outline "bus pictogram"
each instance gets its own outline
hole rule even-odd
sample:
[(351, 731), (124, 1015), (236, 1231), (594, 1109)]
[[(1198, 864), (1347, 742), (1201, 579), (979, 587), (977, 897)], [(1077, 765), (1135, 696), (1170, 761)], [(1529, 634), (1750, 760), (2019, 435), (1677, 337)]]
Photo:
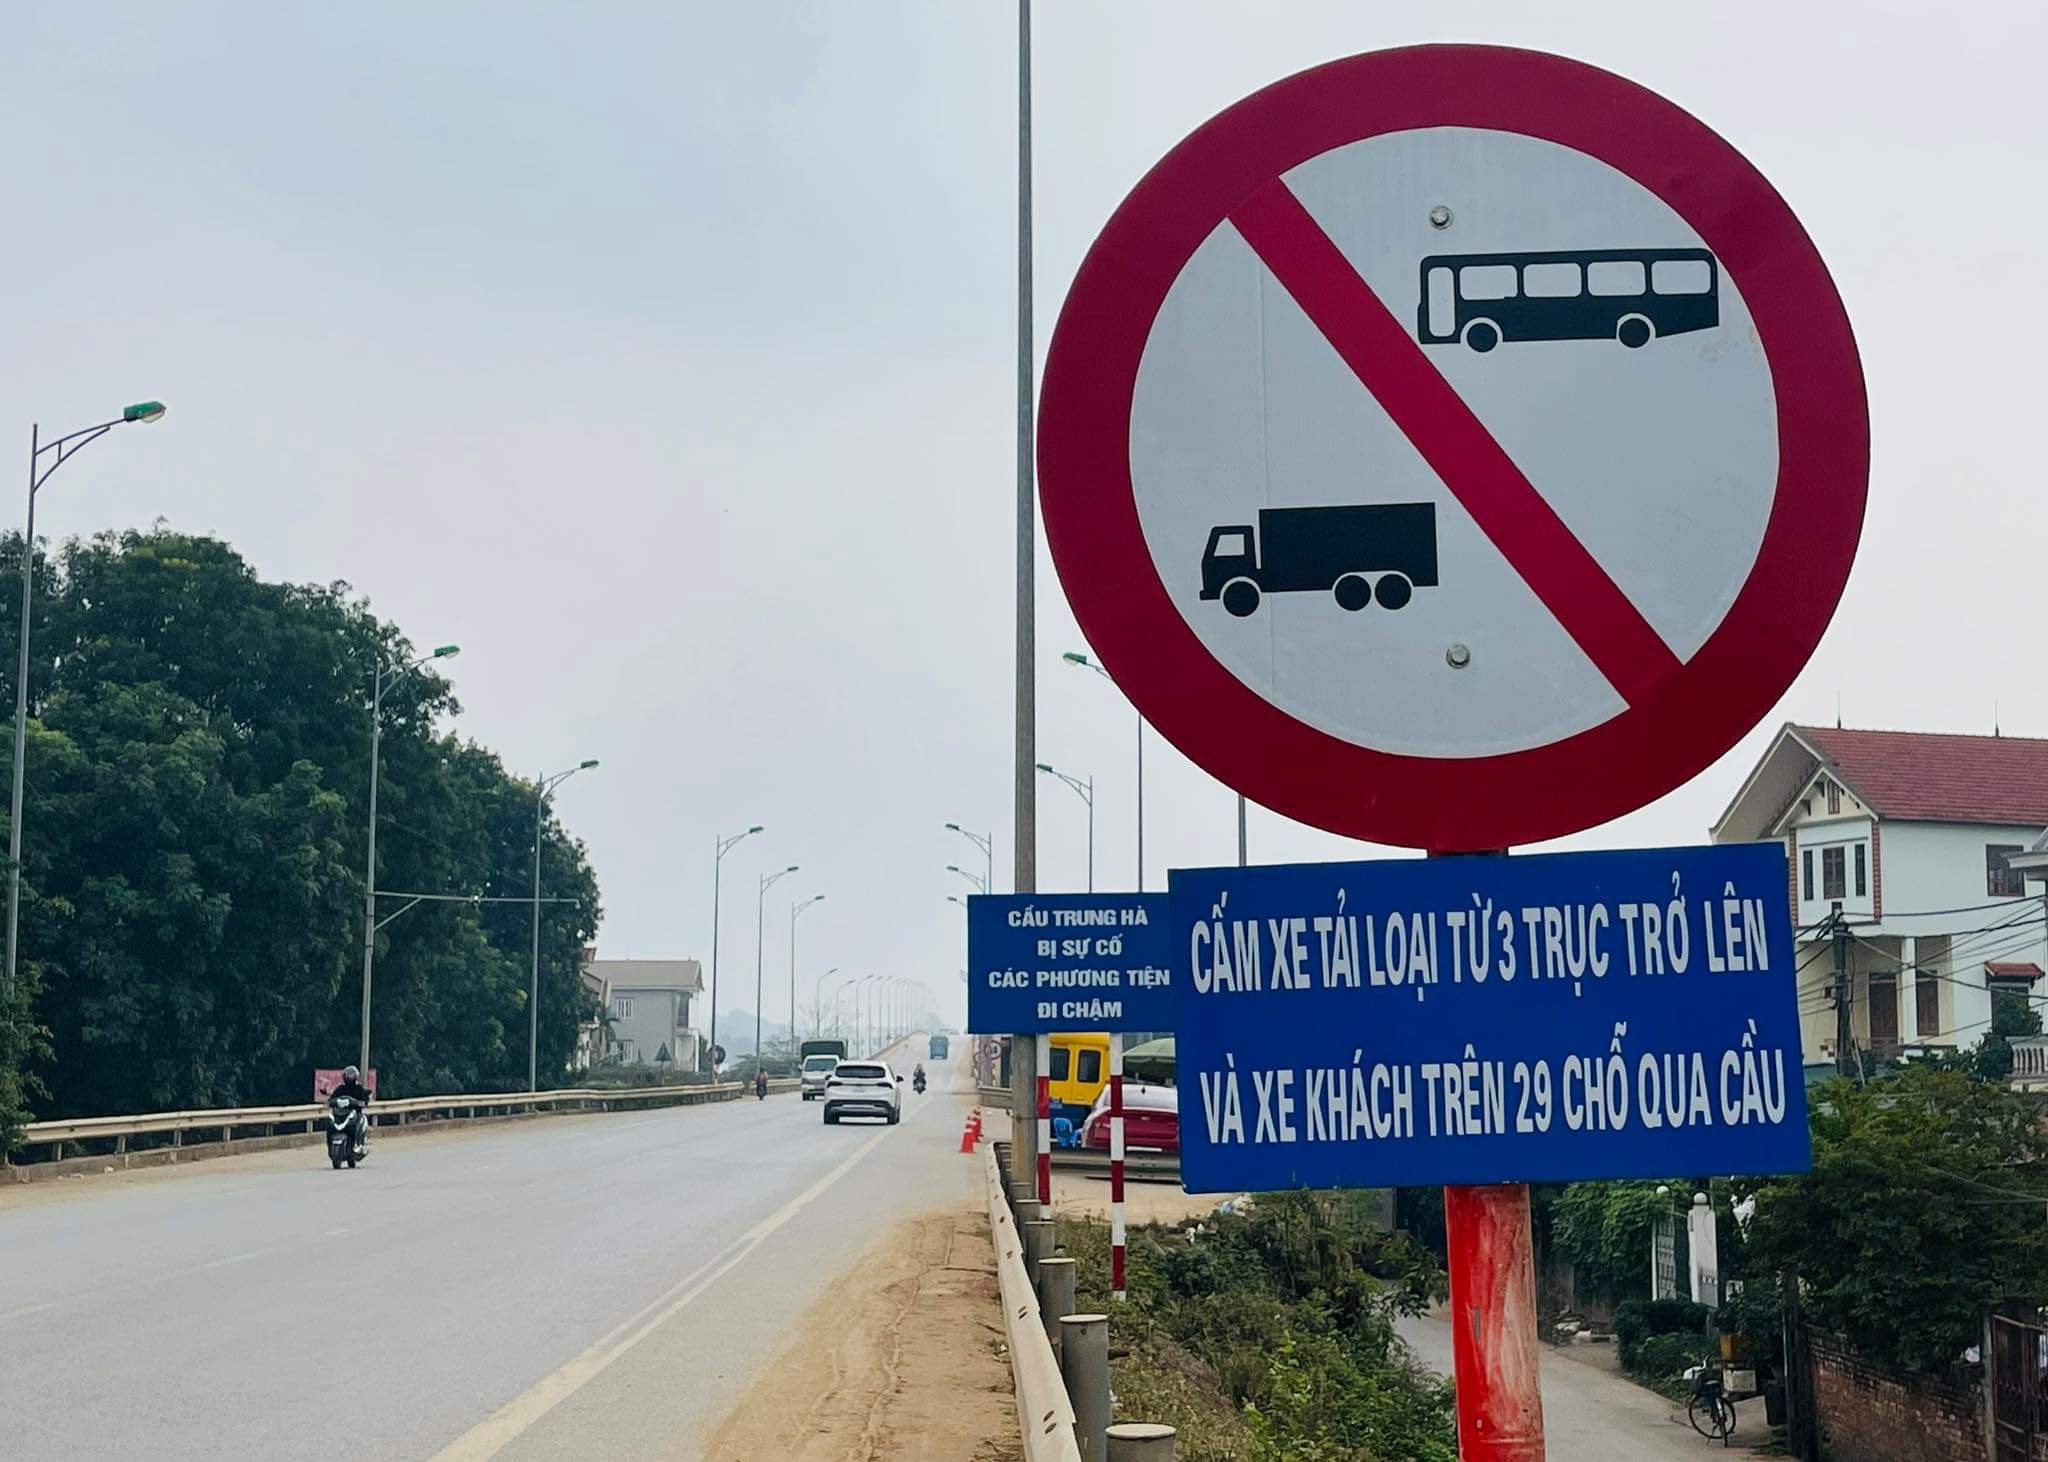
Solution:
[(1714, 328), (1719, 324), (1719, 269), (1712, 253), (1700, 247), (1438, 255), (1421, 260), (1418, 338), (1424, 345), (1461, 343), (1482, 354), (1504, 342), (1611, 339), (1635, 350), (1658, 337)]

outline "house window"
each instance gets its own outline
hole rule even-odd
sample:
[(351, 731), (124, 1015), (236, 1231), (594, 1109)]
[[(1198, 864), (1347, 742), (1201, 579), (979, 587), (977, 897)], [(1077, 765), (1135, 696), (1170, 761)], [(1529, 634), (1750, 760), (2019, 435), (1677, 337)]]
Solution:
[(1990, 845), (1986, 846), (1987, 894), (1992, 897), (2023, 896), (2025, 892), (2023, 874), (2009, 865), (2010, 856), (2023, 852), (2023, 845)]
[(1923, 969), (1916, 972), (1915, 995), (1916, 1012), (1915, 1017), (1916, 1034), (1923, 1038), (1939, 1035), (1939, 985), (1932, 971)]
[(1854, 845), (1854, 888), (1856, 897), (1861, 898), (1866, 897), (1868, 892), (1867, 877), (1867, 845), (1860, 842)]
[(1812, 850), (1803, 850), (1801, 857), (1802, 878), (1801, 897), (1802, 901), (1811, 901), (1814, 896), (1814, 863)]
[(621, 1019), (630, 1018), (633, 1014), (633, 1000), (629, 997), (619, 997), (614, 1000), (613, 1009), (614, 1016)]
[(1822, 868), (1823, 898), (1831, 900), (1845, 899), (1845, 874), (1846, 860), (1844, 847), (1838, 845), (1822, 849)]
[(1841, 791), (1840, 786), (1827, 779), (1824, 783), (1828, 811), (1829, 815), (1838, 815), (1841, 810)]

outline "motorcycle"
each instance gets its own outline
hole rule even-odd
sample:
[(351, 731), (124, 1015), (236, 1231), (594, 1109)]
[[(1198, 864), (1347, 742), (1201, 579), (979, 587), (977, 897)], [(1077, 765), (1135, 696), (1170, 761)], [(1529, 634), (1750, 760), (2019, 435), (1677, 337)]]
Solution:
[(914, 1092), (921, 1095), (925, 1092), (927, 1083), (926, 1076), (921, 1071), (915, 1074), (913, 1081)]
[(754, 1084), (757, 1100), (764, 1100), (768, 1092), (768, 1081), (764, 1073), (757, 1076)]
[(362, 1105), (353, 1098), (337, 1093), (329, 1098), (327, 1116), (327, 1149), (333, 1169), (339, 1170), (345, 1163), (352, 1170), (366, 1154), (365, 1137), (367, 1114)]

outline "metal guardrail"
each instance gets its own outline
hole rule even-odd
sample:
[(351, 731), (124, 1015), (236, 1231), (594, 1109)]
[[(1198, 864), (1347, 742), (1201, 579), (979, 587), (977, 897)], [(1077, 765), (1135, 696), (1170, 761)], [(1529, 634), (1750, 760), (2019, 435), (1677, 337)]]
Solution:
[(1005, 1086), (984, 1086), (977, 1086), (977, 1094), (980, 1104), (987, 1107), (1009, 1110), (1012, 1106), (1010, 1089)]
[[(529, 1092), (440, 1095), (375, 1101), (369, 1111), (374, 1125), (404, 1125), (410, 1117), (449, 1118), (518, 1110), (611, 1110), (616, 1106), (642, 1107), (693, 1104), (732, 1099), (750, 1090), (741, 1082), (630, 1088), (587, 1088)], [(113, 1139), (116, 1152), (125, 1152), (129, 1136), (170, 1134), (176, 1147), (187, 1132), (219, 1131), (221, 1142), (230, 1140), (235, 1130), (315, 1123), (326, 1114), (323, 1103), (303, 1103), (284, 1106), (193, 1110), (27, 1123), (23, 1133), (23, 1146), (51, 1145), (53, 1159), (60, 1157), (63, 1144)], [(770, 1092), (793, 1091), (798, 1083), (787, 1080), (770, 1080)]]
[(1080, 1462), (1072, 1407), (1040, 1314), (1038, 1301), (1025, 1267), (1022, 1240), (1017, 1230), (993, 1143), (983, 1150), (989, 1219), (1023, 1444), (1027, 1462)]

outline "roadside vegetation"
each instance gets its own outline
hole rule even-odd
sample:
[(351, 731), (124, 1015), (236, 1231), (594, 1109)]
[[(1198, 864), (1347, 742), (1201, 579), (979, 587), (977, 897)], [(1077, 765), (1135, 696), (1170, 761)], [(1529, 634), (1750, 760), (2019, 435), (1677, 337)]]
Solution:
[(1443, 1271), (1421, 1245), (1372, 1226), (1362, 1193), (1299, 1192), (1263, 1195), (1244, 1212), (1136, 1229), (1128, 1237), (1128, 1302), (1118, 1307), (1111, 1299), (1107, 1226), (1095, 1220), (1061, 1218), (1061, 1245), (1076, 1261), (1079, 1304), (1112, 1315), (1113, 1381), (1119, 1416), (1175, 1425), (1183, 1462), (1452, 1462), (1455, 1456), (1452, 1385), (1413, 1367), (1393, 1330), (1398, 1315), (1418, 1313), (1443, 1292)]
[[(374, 986), (373, 1059), (382, 1095), (522, 1088), (526, 1075), (532, 905), (535, 786), (509, 773), (494, 753), (443, 728), (460, 708), (432, 663), (404, 673), (423, 653), (345, 586), (266, 582), (224, 541), (159, 529), (82, 539), (36, 557), (18, 982), (0, 990), (0, 1153), (31, 1114), (58, 1117), (307, 1101), (313, 1068), (342, 1066), (358, 1052), (371, 684), (385, 674), (378, 848), (380, 888), (446, 896), (401, 912), (402, 898), (382, 901)], [(581, 1023), (597, 1014), (578, 977), (581, 949), (598, 925), (598, 890), (583, 849), (549, 814), (543, 827), (541, 912), (540, 1071), (543, 1084), (567, 1068)], [(19, 599), (0, 594), (0, 699), (13, 702)], [(0, 538), (0, 580), (18, 576), (22, 544)]]

